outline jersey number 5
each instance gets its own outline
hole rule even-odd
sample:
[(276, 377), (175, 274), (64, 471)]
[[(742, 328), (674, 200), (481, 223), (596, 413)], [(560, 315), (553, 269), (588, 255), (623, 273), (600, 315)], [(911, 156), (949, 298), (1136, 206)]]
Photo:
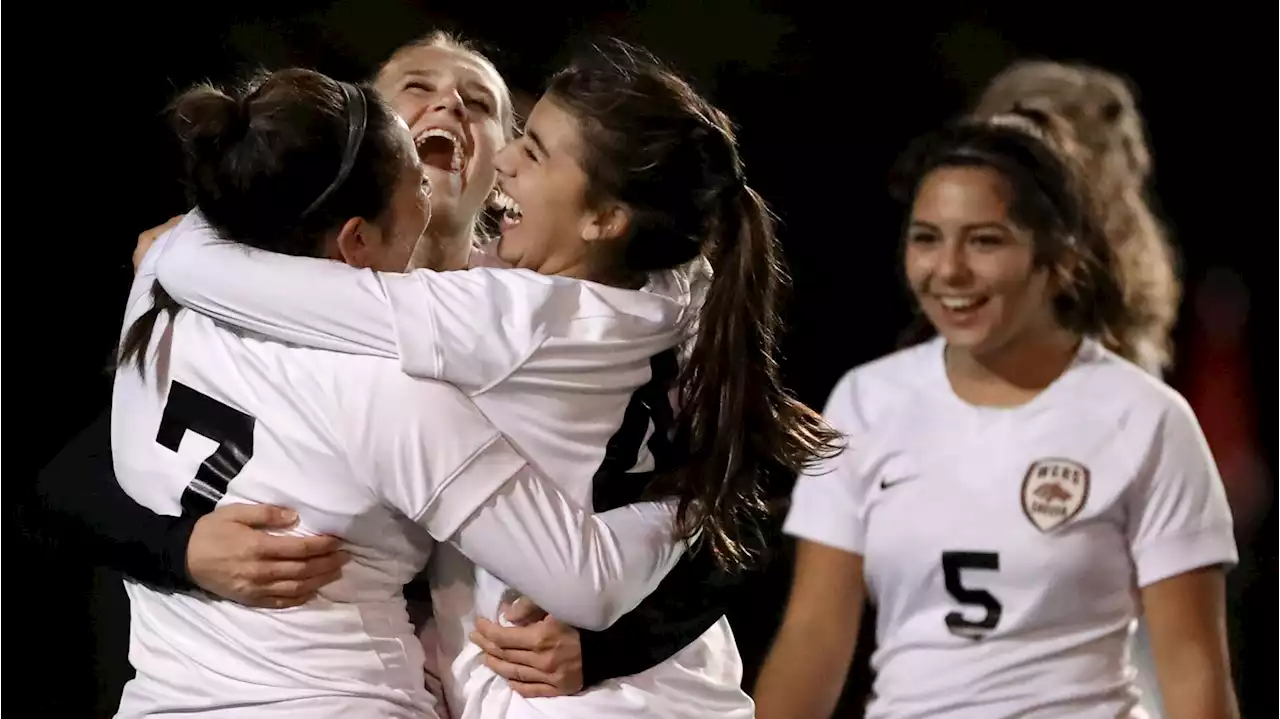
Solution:
[(945, 616), (945, 623), (949, 631), (956, 636), (979, 640), (995, 629), (1002, 615), (1002, 604), (987, 590), (966, 588), (962, 574), (963, 570), (976, 570), (999, 571), (999, 555), (991, 552), (943, 551), (941, 560), (946, 590), (961, 605), (983, 609), (984, 615), (976, 621), (967, 619), (962, 611), (952, 611)]
[(212, 511), (228, 489), (230, 481), (238, 475), (253, 455), (255, 418), (175, 381), (171, 385), (155, 441), (176, 453), (186, 432), (192, 431), (219, 443), (213, 453), (202, 462), (193, 479), (182, 494), (181, 505), (185, 514), (199, 517)]

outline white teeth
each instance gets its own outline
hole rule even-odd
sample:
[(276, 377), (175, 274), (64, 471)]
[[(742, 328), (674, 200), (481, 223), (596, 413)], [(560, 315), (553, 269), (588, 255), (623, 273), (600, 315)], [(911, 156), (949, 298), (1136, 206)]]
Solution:
[(463, 144), (461, 140), (455, 133), (443, 128), (429, 128), (415, 138), (415, 146), (420, 148), (424, 141), (433, 137), (442, 137), (450, 141), (452, 146), (452, 153), (450, 172), (459, 173), (463, 167)]
[(519, 220), (522, 216), (522, 210), (517, 202), (499, 188), (495, 188), (493, 195), (493, 205), (504, 212), (507, 217), (514, 220)]
[(982, 301), (978, 298), (941, 297), (939, 300), (944, 307), (953, 310), (965, 310), (977, 306)]

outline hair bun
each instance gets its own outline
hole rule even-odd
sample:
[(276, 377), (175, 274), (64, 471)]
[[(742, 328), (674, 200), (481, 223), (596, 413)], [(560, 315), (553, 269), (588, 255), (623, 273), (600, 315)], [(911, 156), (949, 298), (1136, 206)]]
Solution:
[(226, 156), (246, 134), (249, 124), (245, 104), (240, 100), (211, 85), (200, 85), (184, 93), (175, 100), (170, 109), (171, 123), (179, 139), (188, 164), (188, 178), (197, 203), (218, 195), (216, 178)]
[(172, 110), (176, 130), (184, 143), (204, 141), (213, 141), (224, 144), (240, 139), (247, 128), (247, 117), (241, 101), (212, 86), (199, 86), (183, 94), (175, 101)]

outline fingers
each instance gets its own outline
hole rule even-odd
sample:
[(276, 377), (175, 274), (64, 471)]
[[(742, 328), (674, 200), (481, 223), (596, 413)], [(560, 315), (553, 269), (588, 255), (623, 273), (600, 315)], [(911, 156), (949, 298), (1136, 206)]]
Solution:
[(335, 580), (341, 575), (337, 571), (329, 574), (315, 576), (302, 580), (285, 580), (274, 582), (264, 587), (264, 595), (269, 598), (275, 599), (307, 601), (316, 595), (320, 588)]
[(314, 598), (320, 589), (341, 576), (340, 570), (336, 569), (331, 571), (312, 575), (297, 579), (287, 579), (249, 584), (239, 601), (252, 606), (281, 609), (302, 605)]
[(306, 537), (269, 535), (263, 534), (257, 538), (254, 549), (255, 554), (266, 559), (285, 559), (306, 560), (316, 557), (335, 553), (342, 547), (342, 540), (329, 536), (310, 536)]
[(259, 583), (265, 584), (277, 581), (301, 581), (323, 576), (340, 574), (341, 569), (349, 559), (349, 555), (341, 551), (304, 560), (259, 560), (255, 566), (254, 577)]
[(150, 239), (154, 239), (172, 229), (181, 222), (185, 215), (180, 214), (172, 217), (164, 223), (143, 233), (143, 235), (150, 235)]
[(271, 505), (257, 504), (234, 503), (219, 507), (212, 513), (218, 517), (254, 528), (263, 529), (287, 528), (294, 525), (298, 519), (296, 512), (288, 509)]
[(525, 597), (521, 597), (512, 603), (503, 605), (502, 612), (507, 621), (519, 626), (524, 626), (538, 621), (547, 616), (546, 612)]
[(477, 632), (495, 645), (504, 649), (514, 649), (538, 651), (548, 649), (554, 646), (554, 638), (545, 623), (540, 622), (528, 626), (504, 627), (482, 617), (477, 619), (475, 628)]
[(531, 671), (535, 670), (545, 675), (554, 675), (558, 666), (557, 653), (552, 650), (534, 651), (501, 647), (474, 631), (470, 636), (471, 640), (479, 646), (485, 654), (510, 663), (514, 665), (520, 665)]
[(556, 680), (549, 674), (535, 668), (515, 663), (486, 654), (484, 664), (497, 674), (513, 682), (554, 685)]

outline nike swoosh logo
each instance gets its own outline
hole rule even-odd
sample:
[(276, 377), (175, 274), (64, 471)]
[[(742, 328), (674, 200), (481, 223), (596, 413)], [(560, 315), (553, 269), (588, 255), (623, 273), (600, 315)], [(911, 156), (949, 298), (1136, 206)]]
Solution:
[(892, 481), (882, 479), (880, 482), (880, 489), (885, 490), (917, 478), (916, 476), (907, 476), (905, 477), (900, 477), (896, 478)]

